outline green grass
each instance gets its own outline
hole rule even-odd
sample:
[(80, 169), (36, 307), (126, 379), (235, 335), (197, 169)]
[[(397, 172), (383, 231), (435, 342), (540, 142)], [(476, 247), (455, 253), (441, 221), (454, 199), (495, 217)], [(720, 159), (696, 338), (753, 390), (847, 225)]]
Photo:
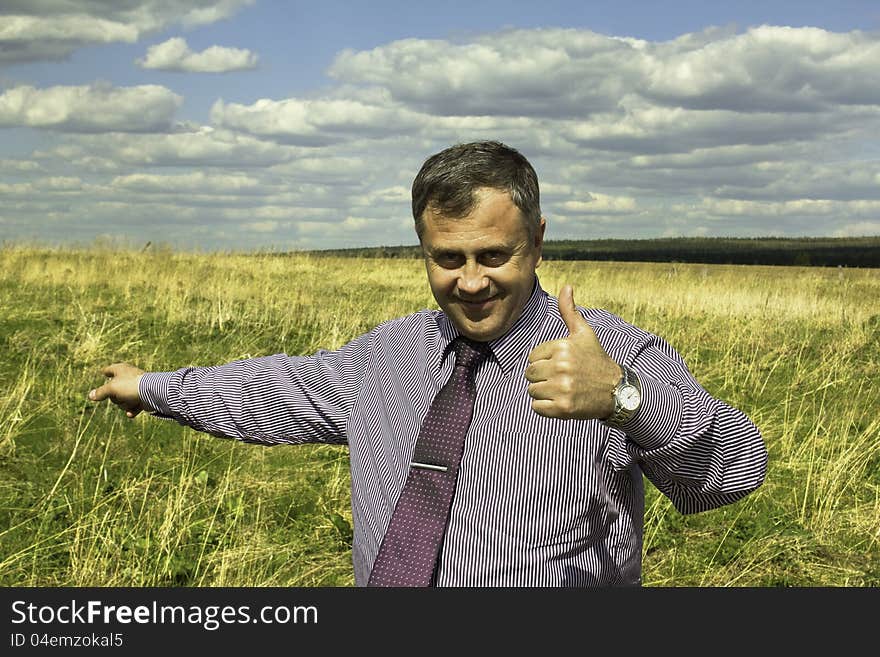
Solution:
[[(100, 366), (123, 360), (152, 371), (282, 352), (300, 354), (336, 347), (381, 322), (434, 304), (419, 261), (131, 251), (95, 248), (77, 251), (6, 245), (0, 255), (0, 433), (0, 586), (351, 586), (348, 460), (344, 446), (264, 447), (223, 440), (144, 415), (130, 421), (113, 405), (88, 403), (85, 393), (101, 382)], [(880, 586), (880, 391), (880, 270), (551, 261), (538, 270), (545, 289), (555, 293), (566, 282), (574, 283), (576, 302), (606, 308), (669, 339), (708, 391), (744, 410), (761, 429), (771, 455), (765, 486), (740, 502), (705, 514), (682, 516), (648, 484), (643, 576), (647, 586)]]

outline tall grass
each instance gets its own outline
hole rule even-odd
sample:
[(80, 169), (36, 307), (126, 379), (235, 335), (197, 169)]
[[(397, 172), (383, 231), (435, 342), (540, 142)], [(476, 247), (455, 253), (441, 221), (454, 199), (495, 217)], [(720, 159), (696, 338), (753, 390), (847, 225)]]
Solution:
[[(100, 366), (126, 360), (148, 370), (167, 370), (281, 352), (301, 354), (339, 346), (386, 319), (435, 305), (419, 261), (152, 252), (107, 248), (61, 249), (8, 245), (0, 249), (0, 333), (5, 353), (0, 371), (0, 584), (38, 586), (287, 586), (352, 585), (348, 461), (344, 446), (262, 447), (218, 439), (144, 415), (129, 421), (115, 406), (86, 402), (86, 392), (101, 382)], [(681, 516), (648, 484), (643, 577), (646, 586), (880, 585), (880, 391), (880, 270), (552, 261), (538, 270), (545, 288), (553, 293), (572, 282), (579, 305), (603, 307), (665, 338), (680, 351), (706, 390), (744, 410), (761, 429), (771, 455), (767, 481), (758, 491), (736, 504), (703, 514)]]

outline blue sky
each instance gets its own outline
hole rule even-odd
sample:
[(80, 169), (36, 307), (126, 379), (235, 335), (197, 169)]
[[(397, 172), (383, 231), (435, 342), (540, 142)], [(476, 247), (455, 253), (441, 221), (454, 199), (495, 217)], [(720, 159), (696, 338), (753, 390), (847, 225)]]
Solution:
[(496, 138), (522, 151), (538, 169), (549, 238), (880, 234), (880, 5), (876, 2), (442, 2), (275, 2), (239, 0), (115, 0), (9, 0), (0, 7), (0, 239), (84, 243), (100, 236), (138, 244), (151, 240), (186, 249), (285, 249), (415, 243), (407, 196), (412, 178), (426, 156), (454, 142)]

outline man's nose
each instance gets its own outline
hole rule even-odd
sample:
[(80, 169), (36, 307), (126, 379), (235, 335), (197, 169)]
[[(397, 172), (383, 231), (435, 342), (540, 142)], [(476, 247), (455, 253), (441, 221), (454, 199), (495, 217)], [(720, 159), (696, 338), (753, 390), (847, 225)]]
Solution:
[(481, 267), (476, 263), (466, 263), (463, 267), (459, 276), (458, 285), (460, 291), (465, 294), (470, 295), (476, 295), (488, 285), (488, 281)]

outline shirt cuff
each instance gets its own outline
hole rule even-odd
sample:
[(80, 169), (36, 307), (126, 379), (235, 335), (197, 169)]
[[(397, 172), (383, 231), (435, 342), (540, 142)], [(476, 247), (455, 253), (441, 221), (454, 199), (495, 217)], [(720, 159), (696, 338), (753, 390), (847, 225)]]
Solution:
[(148, 372), (143, 374), (139, 382), (139, 394), (142, 404), (149, 413), (163, 417), (172, 417), (172, 412), (168, 400), (168, 393), (174, 372)]
[(669, 443), (677, 434), (681, 425), (683, 404), (681, 392), (672, 386), (637, 372), (641, 385), (642, 405), (636, 414), (620, 427), (630, 439), (646, 450), (656, 449)]

